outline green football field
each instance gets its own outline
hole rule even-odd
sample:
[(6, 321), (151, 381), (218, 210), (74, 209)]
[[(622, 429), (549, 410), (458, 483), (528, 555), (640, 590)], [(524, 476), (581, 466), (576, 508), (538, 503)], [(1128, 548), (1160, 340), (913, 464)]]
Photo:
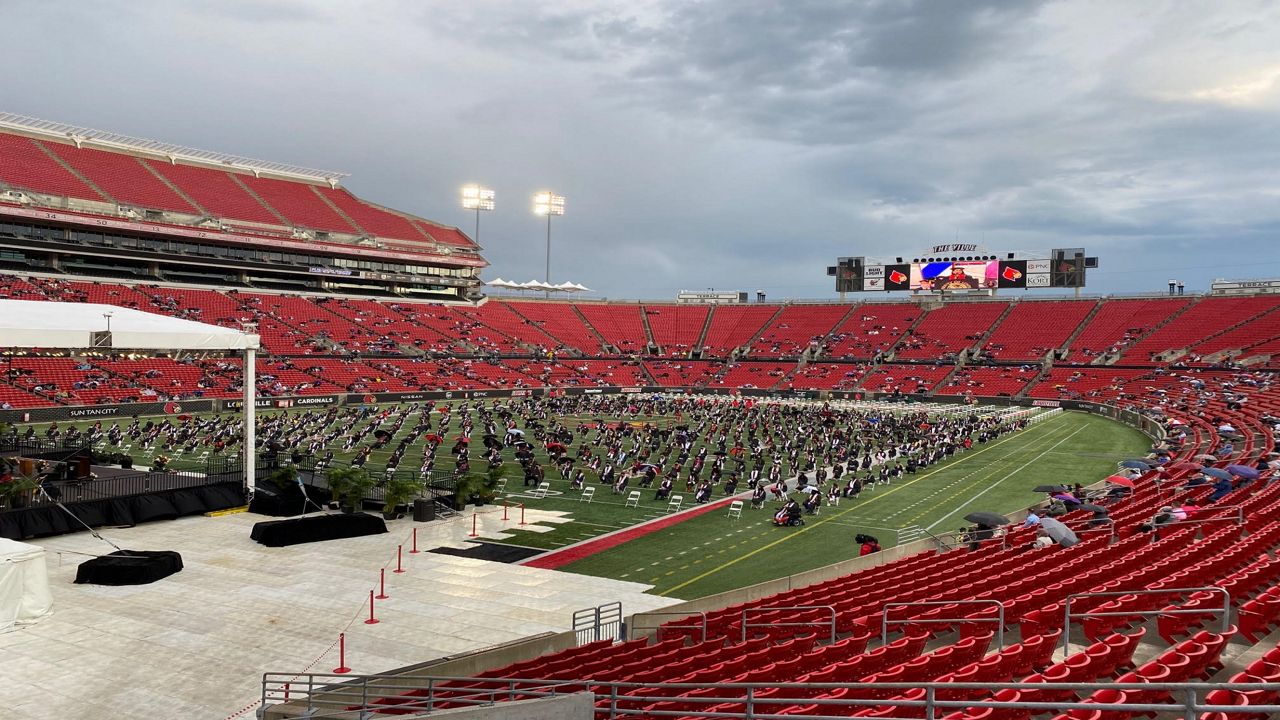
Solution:
[[(1145, 454), (1150, 441), (1138, 431), (1102, 417), (1076, 412), (1059, 412), (1021, 431), (1000, 437), (891, 484), (865, 490), (857, 500), (842, 499), (838, 506), (825, 506), (798, 529), (774, 527), (770, 521), (778, 504), (770, 500), (761, 510), (744, 509), (741, 519), (729, 518), (725, 509), (717, 509), (564, 566), (562, 570), (652, 584), (656, 593), (688, 600), (788, 575), (856, 557), (855, 533), (872, 533), (886, 547), (924, 531), (939, 534), (958, 529), (965, 514), (977, 510), (1012, 512), (1029, 506), (1044, 498), (1030, 489), (1044, 483), (1092, 484), (1111, 472), (1119, 460)], [(654, 501), (654, 489), (641, 489), (640, 507), (624, 507), (625, 495), (615, 495), (588, 473), (588, 487), (595, 487), (595, 496), (589, 504), (551, 467), (546, 474), (551, 492), (543, 499), (525, 494), (518, 465), (508, 460), (504, 465), (511, 519), (500, 542), (551, 551), (667, 514), (667, 501)], [(530, 508), (561, 513), (558, 522), (522, 529), (516, 525), (520, 502)], [(378, 475), (390, 451), (376, 450), (366, 465)], [(173, 458), (174, 469), (197, 469), (203, 464), (193, 456)], [(400, 469), (415, 472), (420, 453), (410, 451)], [(451, 471), (453, 459), (442, 451), (436, 471)], [(674, 492), (685, 496), (684, 508), (691, 507), (692, 497), (679, 482)], [(629, 422), (669, 422), (668, 418), (628, 417)], [(355, 452), (336, 454), (336, 464), (348, 462)], [(137, 448), (132, 450), (139, 466), (148, 464)], [(500, 505), (479, 508), (481, 512), (502, 512)], [(539, 446), (535, 455), (544, 465), (548, 460)], [(481, 471), (484, 462), (474, 458), (472, 470)], [(413, 426), (409, 421), (391, 446)], [(996, 408), (976, 408), (981, 412), (997, 412)], [(565, 421), (591, 421), (586, 416)]]
[[(824, 507), (799, 528), (774, 527), (770, 521), (777, 504), (769, 501), (762, 510), (745, 509), (741, 520), (729, 518), (724, 510), (708, 513), (565, 566), (563, 570), (653, 584), (655, 593), (689, 600), (857, 557), (856, 533), (875, 534), (884, 546), (894, 545), (898, 531), (915, 526), (937, 534), (958, 529), (965, 514), (977, 510), (1011, 512), (1028, 507), (1044, 498), (1030, 489), (1042, 483), (1092, 484), (1114, 470), (1116, 461), (1146, 453), (1150, 441), (1139, 432), (1104, 418), (1083, 413), (1063, 412), (1022, 431), (982, 445), (894, 484), (863, 492), (857, 500), (842, 500), (840, 506)], [(567, 497), (545, 503), (598, 523), (607, 523), (605, 514)], [(638, 522), (654, 515), (655, 507), (625, 510)], [(517, 531), (510, 542), (534, 545), (533, 533)], [(573, 524), (559, 527), (556, 532), (567, 533)], [(525, 500), (530, 506), (543, 507), (538, 500)]]

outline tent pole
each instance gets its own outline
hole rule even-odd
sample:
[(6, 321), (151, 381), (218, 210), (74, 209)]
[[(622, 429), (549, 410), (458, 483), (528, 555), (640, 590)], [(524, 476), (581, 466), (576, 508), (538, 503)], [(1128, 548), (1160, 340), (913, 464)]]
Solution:
[(256, 488), (256, 406), (255, 401), (256, 391), (256, 349), (247, 347), (244, 352), (242, 418), (243, 416), (243, 469), (245, 486), (251, 498)]

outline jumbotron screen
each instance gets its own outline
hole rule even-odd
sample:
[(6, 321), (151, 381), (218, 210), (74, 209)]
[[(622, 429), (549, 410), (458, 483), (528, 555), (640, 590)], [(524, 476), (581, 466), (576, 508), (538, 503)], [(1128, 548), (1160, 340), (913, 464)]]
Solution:
[(953, 290), (995, 288), (999, 283), (999, 261), (940, 261), (921, 263), (912, 263), (910, 271), (910, 290)]

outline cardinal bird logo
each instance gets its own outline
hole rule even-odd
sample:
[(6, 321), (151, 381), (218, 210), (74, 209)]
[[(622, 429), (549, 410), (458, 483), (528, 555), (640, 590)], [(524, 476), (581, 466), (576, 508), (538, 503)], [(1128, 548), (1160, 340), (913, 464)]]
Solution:
[(181, 405), (173, 402), (169, 402), (164, 405), (163, 412), (166, 414), (176, 414), (182, 411)]
[(1023, 276), (1022, 272), (1013, 267), (1008, 266), (1003, 269), (1002, 276), (1006, 281), (1016, 281)]
[(908, 276), (900, 271), (895, 270), (889, 274), (889, 281), (896, 284), (900, 284), (907, 281)]

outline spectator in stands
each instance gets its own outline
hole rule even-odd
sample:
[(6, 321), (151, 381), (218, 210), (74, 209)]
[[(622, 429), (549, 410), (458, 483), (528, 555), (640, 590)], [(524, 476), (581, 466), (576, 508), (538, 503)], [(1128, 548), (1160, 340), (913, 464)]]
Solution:
[(855, 541), (859, 546), (859, 556), (865, 556), (880, 551), (881, 549), (878, 539), (873, 536), (858, 533), (855, 537)]
[(1140, 524), (1137, 529), (1141, 532), (1158, 532), (1159, 528), (1176, 522), (1177, 518), (1173, 511), (1173, 506), (1165, 506), (1160, 508), (1153, 518), (1146, 523)]
[(1213, 492), (1208, 496), (1207, 501), (1211, 503), (1216, 502), (1232, 492), (1234, 488), (1232, 482), (1229, 478), (1224, 477), (1216, 479), (1213, 485)]

